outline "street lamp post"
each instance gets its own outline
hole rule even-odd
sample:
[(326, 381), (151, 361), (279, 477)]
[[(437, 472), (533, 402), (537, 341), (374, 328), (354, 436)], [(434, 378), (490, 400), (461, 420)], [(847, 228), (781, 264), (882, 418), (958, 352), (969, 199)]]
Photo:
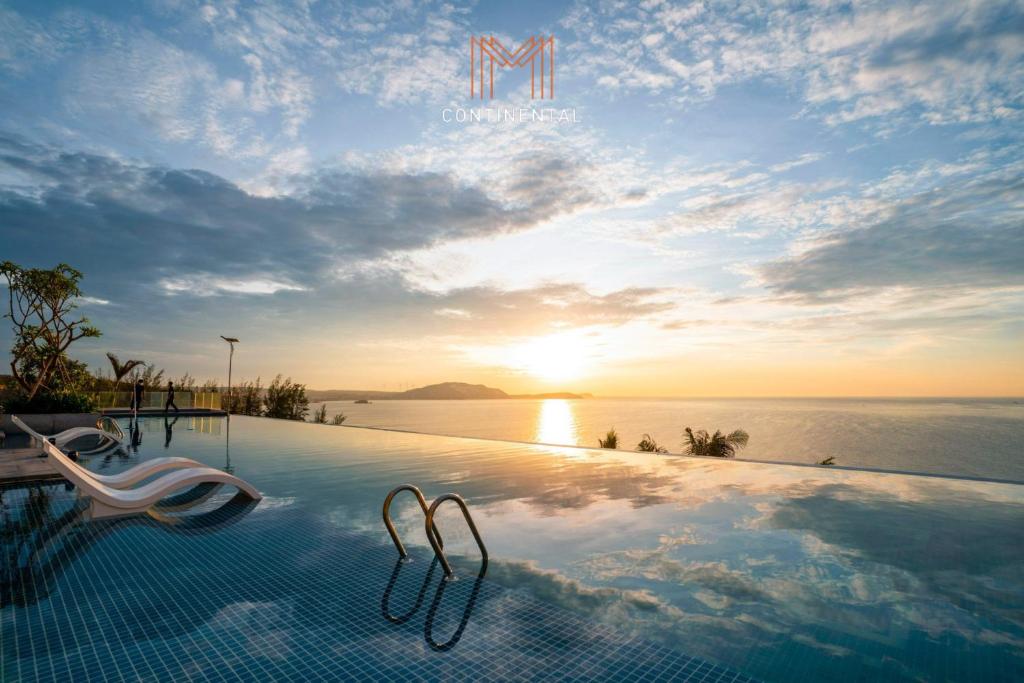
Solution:
[(229, 365), (228, 388), (227, 392), (228, 396), (227, 412), (230, 416), (232, 377), (232, 368), (234, 348), (234, 344), (239, 342), (238, 338), (228, 337), (221, 335), (221, 338), (228, 343), (230, 347), (229, 358)]

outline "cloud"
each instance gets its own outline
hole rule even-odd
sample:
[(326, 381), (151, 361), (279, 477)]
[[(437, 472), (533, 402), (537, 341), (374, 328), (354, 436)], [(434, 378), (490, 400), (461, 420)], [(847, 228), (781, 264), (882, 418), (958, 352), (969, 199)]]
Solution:
[(463, 309), (451, 308), (439, 308), (434, 311), (435, 315), (452, 319), (463, 320), (471, 319), (473, 317), (472, 313)]
[(225, 279), (206, 273), (192, 273), (189, 278), (165, 278), (159, 281), (159, 286), (169, 294), (188, 294), (198, 296), (210, 296), (223, 293), (236, 294), (252, 294), (263, 295), (272, 294), (282, 291), (306, 291), (306, 287), (265, 278), (239, 279)]
[(805, 153), (795, 159), (773, 165), (769, 168), (772, 172), (779, 173), (783, 172), (818, 161), (825, 157), (823, 153)]
[(939, 187), (894, 203), (877, 222), (861, 227), (851, 227), (810, 241), (800, 253), (765, 265), (757, 269), (764, 285), (774, 293), (808, 301), (848, 298), (891, 288), (930, 289), (940, 292), (1024, 287), (1024, 226), (1018, 210), (1024, 198), (1024, 181), (1013, 168), (989, 174), (959, 184)]
[(822, 192), (832, 189), (827, 185), (822, 186), (789, 184), (766, 186), (762, 184), (754, 188), (739, 192), (726, 191), (715, 194), (699, 194), (681, 202), (682, 211), (670, 214), (659, 220), (657, 234), (689, 234), (712, 231), (730, 231), (744, 226), (746, 236), (765, 236), (770, 230), (775, 232), (821, 223), (835, 203), (819, 197)]
[(675, 290), (671, 288), (628, 288), (596, 295), (577, 283), (549, 283), (517, 290), (502, 290), (489, 287), (476, 287), (454, 290), (438, 295), (446, 304), (445, 309), (465, 311), (476, 324), (485, 324), (488, 330), (498, 331), (516, 325), (533, 329), (557, 322), (566, 325), (615, 325), (672, 309), (677, 305), (674, 299)]
[(101, 50), (83, 50), (74, 64), (69, 65), (70, 72), (65, 79), (65, 95), (72, 110), (79, 115), (97, 116), (107, 119), (126, 116), (151, 129), (162, 139), (171, 142), (203, 140), (219, 153), (229, 153), (237, 143), (237, 133), (229, 135), (217, 117), (219, 81), (215, 70), (207, 61), (168, 44), (151, 34), (140, 33)]
[[(876, 117), (904, 117), (933, 124), (1003, 120), (1016, 117), (1022, 100), (1024, 42), (1021, 37), (1024, 14), (1019, 3), (1012, 0), (983, 3), (910, 2), (878, 3), (859, 1), (833, 5), (819, 3), (809, 10), (805, 3), (748, 2), (739, 7), (694, 3), (682, 9), (659, 1), (634, 5), (578, 5), (562, 22), (578, 36), (569, 46), (575, 69), (608, 89), (666, 94), (679, 105), (687, 106), (711, 99), (722, 86), (756, 80), (773, 80), (796, 85), (810, 108), (819, 112), (833, 126)], [(891, 119), (877, 129), (885, 132), (893, 123)]]
[(111, 303), (109, 300), (96, 297), (88, 296), (84, 296), (79, 298), (79, 302), (84, 305), (96, 305), (105, 306)]
[[(123, 267), (108, 277), (115, 279), (130, 271), (135, 282), (158, 283), (162, 291), (202, 293), (269, 293), (301, 290), (334, 269), (455, 240), (486, 237), (528, 229), (558, 215), (580, 209), (589, 201), (587, 195), (570, 191), (553, 175), (550, 192), (532, 191), (533, 165), (528, 159), (513, 165), (503, 196), (445, 173), (370, 169), (331, 169), (291, 179), (300, 190), (290, 195), (259, 197), (214, 174), (135, 162), (101, 155), (72, 152), (0, 138), (0, 165), (15, 181), (0, 187), (0, 220), (17, 256), (46, 253), (87, 265), (103, 263), (116, 252)], [(552, 156), (539, 162), (549, 169), (565, 163)]]
[(0, 69), (16, 76), (22, 76), (31, 69), (42, 64), (50, 63), (58, 57), (61, 51), (60, 41), (44, 24), (24, 17), (13, 10), (0, 6)]
[[(99, 119), (119, 142), (155, 135), (162, 141), (179, 144), (198, 143), (223, 158), (244, 159), (266, 156), (280, 147), (272, 123), (286, 140), (294, 139), (312, 111), (312, 78), (296, 65), (300, 55), (262, 51), (255, 42), (238, 54), (238, 70), (214, 51), (200, 52), (193, 45), (179, 43), (181, 32), (166, 31), (159, 34), (135, 24), (129, 25), (80, 9), (54, 11), (38, 21), (4, 9), (0, 32), (0, 68), (16, 76), (46, 80), (39, 87), (48, 87), (52, 78), (42, 70), (55, 64), (61, 74), (52, 93), (72, 120)], [(275, 34), (268, 22), (262, 35)], [(178, 29), (196, 28), (187, 21)], [(59, 108), (46, 113), (59, 116)]]

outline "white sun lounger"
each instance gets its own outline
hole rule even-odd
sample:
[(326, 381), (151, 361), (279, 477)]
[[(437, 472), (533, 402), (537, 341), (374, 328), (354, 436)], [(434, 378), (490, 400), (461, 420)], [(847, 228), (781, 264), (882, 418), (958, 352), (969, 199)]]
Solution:
[(44, 439), (42, 447), (49, 460), (64, 477), (76, 486), (80, 494), (90, 500), (89, 517), (95, 519), (133, 514), (144, 512), (162, 499), (175, 492), (202, 484), (223, 484), (236, 487), (241, 493), (256, 501), (263, 499), (261, 494), (248, 483), (223, 471), (205, 467), (191, 467), (170, 472), (138, 488), (126, 490), (113, 488), (95, 479), (94, 475), (72, 461), (59, 448)]
[(44, 440), (51, 439), (59, 448), (64, 449), (68, 444), (77, 439), (89, 436), (95, 436), (101, 438), (101, 445), (103, 440), (108, 441), (107, 447), (124, 443), (116, 435), (98, 428), (88, 427), (76, 427), (65, 430), (57, 434), (48, 436), (43, 435), (27, 427), (22, 421), (18, 420), (16, 424), (33, 438), (37, 440)]
[[(106, 475), (95, 473), (80, 467), (83, 474), (90, 477), (100, 483), (115, 489), (127, 489), (148, 478), (165, 471), (188, 468), (201, 468), (206, 466), (194, 460), (178, 457), (162, 457), (146, 461), (121, 473), (112, 475)], [(12, 416), (12, 421), (41, 446), (49, 438), (34, 431), (16, 416)], [(91, 429), (89, 428), (74, 428), (78, 429)]]

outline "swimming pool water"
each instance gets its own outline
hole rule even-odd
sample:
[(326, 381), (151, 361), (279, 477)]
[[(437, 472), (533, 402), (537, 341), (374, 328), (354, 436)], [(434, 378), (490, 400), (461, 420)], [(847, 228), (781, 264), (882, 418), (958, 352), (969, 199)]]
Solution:
[[(185, 513), (88, 523), (63, 485), (4, 491), (0, 659), (3, 680), (30, 680), (447, 679), (605, 678), (619, 680), (963, 680), (1020, 680), (1024, 675), (1024, 491), (1019, 485), (493, 442), (236, 417), (224, 420), (144, 420), (137, 452), (87, 462), (94, 471), (115, 472), (150, 456), (179, 455), (233, 470), (267, 496), (255, 508), (233, 501), (228, 491)], [(451, 490), (466, 496), (492, 558), (481, 580), (478, 551), (455, 506), (439, 510), (438, 524), (459, 579), (445, 584), (425, 540), (422, 515), (411, 496), (397, 498), (392, 513), (413, 561), (400, 564), (379, 516), (385, 493), (402, 482), (419, 485), (429, 499)]]

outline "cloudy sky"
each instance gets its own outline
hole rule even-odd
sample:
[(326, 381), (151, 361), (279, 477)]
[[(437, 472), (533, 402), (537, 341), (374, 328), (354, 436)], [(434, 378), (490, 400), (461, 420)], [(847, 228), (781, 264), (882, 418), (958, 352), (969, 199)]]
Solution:
[[(172, 372), (226, 379), (223, 334), (240, 337), (235, 377), (290, 375), (314, 388), (395, 389), (448, 380), (480, 382), (517, 392), (567, 389), (614, 395), (1024, 395), (1024, 2), (646, 2), (452, 4), (318, 0), (207, 3), (178, 0), (122, 3), (0, 2), (0, 258), (39, 268), (65, 261), (85, 272), (83, 310), (105, 333), (75, 353), (100, 368), (105, 350), (152, 361)], [(494, 101), (469, 99), (469, 36), (494, 35), (511, 47), (539, 33), (556, 37), (556, 99), (531, 101), (527, 70), (497, 70)], [(446, 123), (445, 108), (532, 107), (575, 109), (578, 122)]]

